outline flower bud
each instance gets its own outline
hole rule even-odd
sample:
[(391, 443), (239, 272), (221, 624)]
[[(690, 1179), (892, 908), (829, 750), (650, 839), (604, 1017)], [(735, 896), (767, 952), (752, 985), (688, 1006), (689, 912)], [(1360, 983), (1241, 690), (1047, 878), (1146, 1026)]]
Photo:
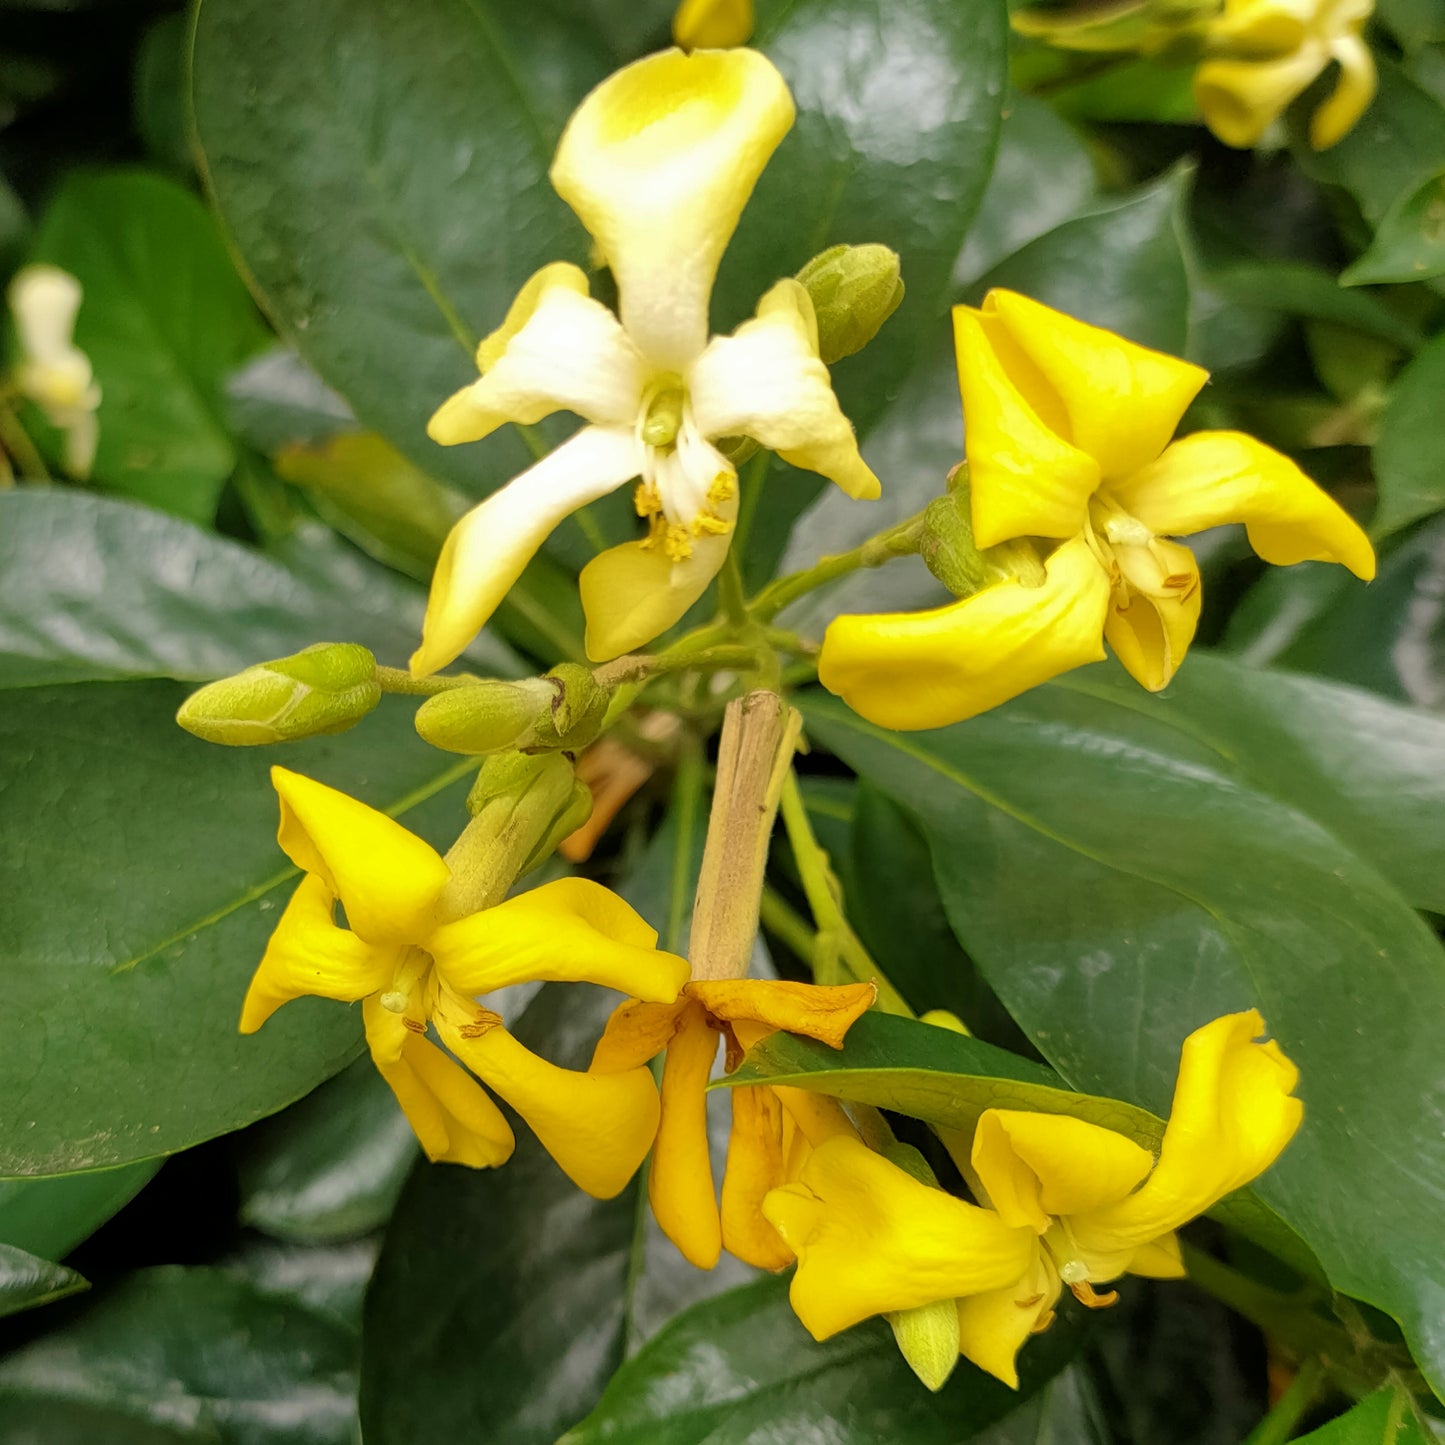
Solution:
[(806, 288), (815, 310), (820, 358), (827, 366), (860, 350), (871, 341), (904, 298), (898, 254), (880, 244), (855, 245), (835, 245), (816, 256), (797, 273), (796, 279)]
[(553, 668), (542, 680), (553, 688), (549, 709), (537, 722), (534, 739), (527, 746), (534, 749), (558, 749), (577, 751), (594, 741), (600, 733), (612, 698), (611, 690), (597, 684), (590, 669), (575, 663), (562, 663)]
[(559, 751), (531, 755), (513, 751), (498, 753), (488, 758), (468, 796), (467, 805), (474, 818), (486, 811), (497, 811), (503, 816), (499, 824), (509, 835), (537, 839), (518, 871), (518, 876), (545, 861), (561, 841), (585, 821), (591, 809), (591, 792), (577, 780), (571, 761)]
[(534, 678), (517, 681), (485, 680), (452, 688), (427, 699), (414, 715), (417, 733), (434, 747), (457, 753), (476, 755), (529, 745), (536, 731), (538, 720), (549, 711), (555, 690), (545, 679)]
[(206, 741), (235, 746), (252, 746), (345, 731), (375, 708), (382, 694), (372, 653), (358, 644), (321, 642), (287, 658), (263, 663), (204, 686), (185, 700), (176, 716), (180, 726)]
[(925, 509), (919, 552), (930, 571), (957, 597), (966, 598), (1003, 580), (1016, 580), (1026, 586), (1042, 586), (1046, 576), (1042, 561), (1030, 540), (1018, 539), (980, 550), (974, 540), (969, 491), (964, 468), (959, 468), (950, 478), (950, 491), (935, 500)]

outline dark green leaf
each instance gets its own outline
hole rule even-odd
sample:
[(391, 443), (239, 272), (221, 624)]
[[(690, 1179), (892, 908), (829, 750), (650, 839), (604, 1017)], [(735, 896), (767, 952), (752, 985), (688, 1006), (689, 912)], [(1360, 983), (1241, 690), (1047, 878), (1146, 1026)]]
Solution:
[(258, 1125), (240, 1143), (241, 1221), (282, 1239), (301, 1241), (346, 1239), (381, 1227), (390, 1215), (419, 1149), (415, 1137), (392, 1093), (368, 1057), (363, 1057), (285, 1112)]
[(148, 27), (138, 49), (135, 70), (134, 98), (136, 127), (152, 159), (189, 179), (194, 174), (186, 112), (186, 65), (189, 47), (188, 17), (182, 12), (162, 16)]
[(972, 1445), (1116, 1445), (1107, 1412), (1100, 1401), (1097, 1389), (1085, 1368), (1076, 1362), (1066, 1367), (1032, 1397), (995, 1425), (972, 1437)]
[(787, 1303), (787, 1280), (767, 1279), (695, 1306), (663, 1330), (613, 1378), (595, 1411), (557, 1445), (780, 1445), (823, 1437), (832, 1445), (956, 1445), (1001, 1418), (1065, 1366), (1078, 1341), (1065, 1319), (1021, 1355), (1021, 1388), (1017, 1393), (962, 1361), (943, 1390), (932, 1395), (910, 1374), (886, 1325), (873, 1320), (818, 1344), (809, 1339)]
[[(168, 676), (196, 680), (226, 675), (258, 661), (282, 657), (320, 640), (354, 640), (372, 648), (383, 662), (403, 663), (419, 638), (423, 599), (419, 589), (365, 559), (315, 525), (300, 532), (288, 550), (290, 564), (147, 507), (64, 489), (23, 488), (0, 493), (0, 571), (8, 581), (0, 597), (0, 687), (30, 686), (70, 680)], [(516, 675), (523, 666), (497, 638), (483, 635), (467, 654), (465, 665), (500, 675)]]
[(48, 1259), (61, 1260), (134, 1197), (156, 1172), (163, 1161), (154, 1158), (116, 1169), (33, 1180), (0, 1179), (0, 1241)]
[(224, 375), (266, 341), (266, 332), (207, 212), (195, 197), (172, 181), (139, 170), (69, 177), (45, 213), (36, 236), (33, 259), (53, 263), (76, 275), (85, 289), (74, 338), (91, 359), (102, 393), (94, 477), (98, 484), (199, 522), (212, 519), (222, 486), (236, 464), (235, 446), (221, 414)]
[(1406, 1395), (1391, 1388), (1384, 1388), (1371, 1395), (1334, 1421), (1298, 1439), (1298, 1445), (1426, 1445), (1431, 1438), (1421, 1426)]
[(1368, 250), (1341, 275), (1341, 285), (1356, 285), (1424, 280), (1445, 272), (1445, 173), (1438, 174), (1398, 197), (1381, 218), (1376, 234)]
[(1398, 317), (1371, 294), (1344, 289), (1329, 272), (1305, 263), (1269, 261), (1235, 263), (1209, 272), (1208, 285), (1223, 296), (1230, 305), (1265, 310), (1336, 324), (1409, 350), (1418, 347), (1422, 339), (1416, 326)]
[[(218, 1269), (168, 1267), (137, 1272), (102, 1294), (63, 1325), (10, 1355), (0, 1366), (0, 1419), (10, 1420), (12, 1410), (34, 1412), (46, 1421), (45, 1445), (79, 1445), (97, 1437), (84, 1433), (102, 1411), (159, 1431), (173, 1431), (175, 1439), (217, 1445), (349, 1445), (353, 1438), (354, 1337), (331, 1320), (269, 1296)], [(138, 1430), (118, 1437), (150, 1445), (151, 1435)], [(8, 1435), (0, 1425), (0, 1440), (19, 1445), (25, 1435)]]
[(324, 1245), (287, 1243), (266, 1239), (247, 1237), (238, 1249), (219, 1258), (218, 1267), (252, 1285), (260, 1293), (332, 1318), (359, 1339), (364, 1298), (382, 1242), (378, 1233), (366, 1237)]
[(1445, 1008), (1445, 958), (1437, 941), (1380, 873), (1313, 818), (1271, 795), (1211, 746), (1159, 726), (1147, 714), (1056, 687), (1043, 689), (957, 728), (899, 737), (865, 724), (836, 703), (819, 701), (806, 708), (812, 734), (913, 814), (928, 836), (943, 900), (959, 937), (1031, 1040), (1074, 1088), (1166, 1110), (1184, 1036), (1214, 1016), (1254, 1005), (1301, 1071), (1306, 1125), (1256, 1191), (1311, 1245), (1334, 1285), (1395, 1315), (1432, 1378), (1445, 1382), (1439, 1302), (1445, 1295), (1437, 1227), (1445, 1200), (1445, 1164), (1439, 1149), (1445, 1081), (1433, 1035), (1415, 1024)]
[(49, 1303), (88, 1288), (88, 1282), (75, 1272), (9, 1244), (0, 1243), (0, 1317)]
[[(16, 881), (0, 943), (0, 976), (10, 1005), (0, 1019), (0, 1175), (43, 1175), (111, 1165), (168, 1153), (275, 1112), (336, 1072), (358, 1052), (360, 1027), (356, 1010), (315, 998), (289, 1004), (253, 1038), (235, 1031), (241, 998), (297, 876), (274, 844), (276, 804), (265, 770), (276, 760), (404, 816), (467, 775), (471, 764), (441, 758), (415, 738), (405, 704), (384, 707), (350, 734), (274, 748), (216, 748), (180, 732), (172, 718), (185, 690), (156, 682), (23, 689), (10, 693), (0, 719), (0, 869)], [(421, 830), (449, 842), (464, 816), (455, 788)]]
[(1440, 398), (1445, 395), (1445, 334), (1423, 348), (1396, 380), (1380, 423), (1379, 437), (1374, 450), (1374, 467), (1380, 501), (1371, 528), (1375, 536), (1385, 536), (1445, 506), (1445, 438), (1440, 425)]

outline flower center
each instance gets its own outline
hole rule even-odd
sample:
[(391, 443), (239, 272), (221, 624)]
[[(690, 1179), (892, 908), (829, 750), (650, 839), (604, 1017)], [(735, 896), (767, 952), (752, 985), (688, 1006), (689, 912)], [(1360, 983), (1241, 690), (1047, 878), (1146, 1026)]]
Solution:
[(1193, 592), (1198, 582), (1197, 570), (1178, 566), (1179, 546), (1171, 548), (1101, 489), (1090, 501), (1085, 530), (1087, 544), (1111, 581), (1116, 608), (1126, 609), (1132, 596), (1139, 593), (1157, 600), (1183, 600)]
[(637, 513), (649, 522), (649, 533), (641, 545), (648, 549), (659, 547), (670, 560), (679, 561), (691, 557), (695, 540), (703, 536), (727, 534), (733, 524), (723, 510), (735, 494), (736, 476), (699, 432), (694, 422), (686, 390), (678, 376), (668, 373), (656, 379), (643, 398), (635, 431), (642, 450), (641, 477), (634, 498)]
[(433, 968), (433, 960), (429, 954), (418, 948), (412, 947), (405, 950), (390, 985), (380, 996), (380, 1004), (391, 1013), (405, 1014)]
[(1107, 1308), (1118, 1301), (1117, 1291), (1097, 1292), (1093, 1289), (1090, 1277), (1093, 1271), (1079, 1246), (1067, 1219), (1057, 1216), (1043, 1238), (1044, 1246), (1056, 1265), (1060, 1278), (1084, 1307), (1092, 1309)]

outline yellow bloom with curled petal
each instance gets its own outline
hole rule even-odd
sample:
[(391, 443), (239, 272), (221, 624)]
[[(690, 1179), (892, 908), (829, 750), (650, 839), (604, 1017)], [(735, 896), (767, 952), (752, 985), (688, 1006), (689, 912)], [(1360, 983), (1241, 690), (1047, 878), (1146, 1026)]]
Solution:
[(816, 318), (807, 290), (795, 280), (781, 280), (762, 298), (755, 316), (730, 336), (709, 338), (709, 301), (718, 264), (760, 172), (794, 119), (793, 101), (780, 74), (763, 55), (739, 49), (655, 54), (614, 74), (585, 99), (563, 133), (550, 175), (555, 188), (585, 224), (618, 284), (619, 314), (590, 297), (585, 273), (569, 263), (546, 266), (527, 282), (503, 324), (477, 350), (481, 379), (457, 392), (432, 418), (428, 434), (444, 446), (483, 438), (507, 421), (531, 424), (558, 410), (572, 410), (589, 424), (462, 518), (448, 537), (437, 565), (414, 674), (428, 674), (455, 658), (484, 624), (547, 535), (567, 514), (632, 480), (649, 536), (605, 551), (580, 576), (590, 658), (601, 661), (647, 643), (671, 626), (703, 592), (724, 563), (738, 506), (736, 471), (714, 441), (747, 436), (797, 466), (819, 472), (856, 498), (877, 496), (880, 484), (862, 460), (819, 353)]
[[(567, 1175), (589, 1194), (608, 1199), (622, 1190), (651, 1145), (659, 1114), (656, 1086), (645, 1067), (602, 1074), (558, 1068), (529, 1051), (508, 1032), (497, 1013), (478, 1007), (475, 996), (524, 980), (582, 981), (617, 989), (660, 1003), (674, 999), (688, 975), (686, 961), (655, 949), (656, 934), (628, 905), (600, 885), (579, 879), (560, 879), (475, 913), (454, 917), (447, 904), (448, 865), (429, 845), (383, 814), (316, 781), (278, 767), (271, 772), (281, 803), (279, 845), (305, 874), (268, 944), (244, 1002), (240, 1031), (254, 1033), (282, 1003), (306, 994), (363, 1004), (365, 1032), (373, 1060), (393, 1091), (429, 1157), (476, 1167), (498, 1166), (511, 1156), (515, 1136), (500, 1110), (473, 1077), (427, 1037), (430, 1023), (448, 1050), (521, 1115)], [(338, 901), (345, 911), (345, 928), (334, 919)]]
[(720, 1208), (714, 1185), (707, 1134), (706, 1092), (721, 1038), (726, 1045), (727, 1068), (735, 1068), (744, 1051), (772, 1032), (788, 1030), (840, 1048), (848, 1029), (877, 997), (873, 983), (820, 987), (790, 981), (746, 980), (690, 981), (674, 1003), (657, 1003), (634, 998), (613, 1013), (591, 1063), (593, 1072), (633, 1069), (665, 1050), (661, 1091), (661, 1114), (649, 1172), (649, 1199), (659, 1226), (691, 1263), (708, 1270), (716, 1264), (723, 1247), (755, 1267), (780, 1269), (793, 1255), (760, 1213), (764, 1195), (786, 1180), (803, 1151), (840, 1132), (853, 1132), (840, 1107), (830, 1098), (787, 1087), (751, 1086), (728, 1090), (733, 1116)]
[(1310, 122), (1311, 147), (1320, 151), (1338, 143), (1360, 119), (1374, 97), (1377, 85), (1376, 65), (1361, 33), (1374, 8), (1373, 0), (1226, 0), (1221, 13), (1209, 24), (1206, 43), (1213, 54), (1197, 68), (1192, 88), (1209, 129), (1227, 145), (1245, 149), (1258, 143), (1270, 125), (1333, 62), (1339, 62), (1339, 76), (1331, 95), (1318, 106)]
[(1228, 522), (1244, 522), (1253, 549), (1269, 563), (1336, 560), (1367, 581), (1374, 575), (1374, 551), (1361, 528), (1288, 458), (1241, 432), (1204, 431), (1170, 443), (1184, 411), (1207, 379), (1207, 372), (1185, 361), (1142, 347), (1010, 291), (994, 289), (979, 309), (960, 306), (953, 310), (974, 534), (980, 549), (1026, 537), (1050, 548), (1039, 585), (1008, 579), (944, 607), (915, 614), (841, 615), (829, 625), (819, 662), (819, 680), (872, 722), (895, 729), (932, 728), (974, 716), (1062, 672), (1103, 658), (1105, 638), (1133, 677), (1151, 691), (1167, 685), (1193, 638), (1200, 611), (1200, 573), (1190, 549), (1173, 539)]

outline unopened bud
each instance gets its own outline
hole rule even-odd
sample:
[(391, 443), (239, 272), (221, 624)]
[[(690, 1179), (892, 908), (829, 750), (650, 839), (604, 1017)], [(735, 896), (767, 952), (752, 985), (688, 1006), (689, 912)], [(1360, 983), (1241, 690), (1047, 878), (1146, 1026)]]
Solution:
[(468, 796), (467, 805), (474, 818), (485, 812), (499, 812), (499, 828), (514, 836), (536, 839), (518, 870), (520, 875), (549, 858), (559, 841), (583, 823), (591, 809), (591, 792), (577, 780), (571, 761), (559, 751), (529, 755), (513, 751), (495, 754), (487, 760)]
[(534, 736), (539, 718), (549, 709), (554, 693), (553, 687), (543, 679), (534, 678), (517, 681), (485, 680), (446, 690), (426, 700), (415, 714), (416, 731), (432, 746), (455, 753), (478, 755), (526, 745)]
[(202, 687), (183, 702), (176, 719), (184, 729), (207, 741), (236, 746), (253, 746), (345, 731), (375, 708), (382, 694), (372, 652), (354, 643), (320, 643), (289, 657), (260, 664)]
[(898, 254), (882, 244), (852, 245), (835, 245), (816, 256), (799, 271), (796, 278), (808, 292), (816, 313), (820, 358), (827, 366), (860, 350), (871, 341), (904, 298)]
[(534, 738), (527, 746), (537, 749), (558, 749), (577, 751), (594, 741), (600, 733), (612, 698), (612, 690), (598, 685), (590, 669), (575, 663), (562, 663), (553, 668), (542, 680), (552, 688), (548, 709), (537, 721)]
[(930, 1010), (921, 1015), (919, 1021), (965, 1036), (971, 1036), (971, 1032), (961, 1019), (951, 1011), (939, 1008)]
[(950, 491), (935, 500), (925, 509), (919, 552), (931, 572), (957, 597), (965, 598), (1007, 579), (1028, 587), (1041, 586), (1045, 580), (1044, 566), (1031, 540), (1018, 539), (980, 550), (974, 539), (969, 488), (961, 472), (950, 478)]

